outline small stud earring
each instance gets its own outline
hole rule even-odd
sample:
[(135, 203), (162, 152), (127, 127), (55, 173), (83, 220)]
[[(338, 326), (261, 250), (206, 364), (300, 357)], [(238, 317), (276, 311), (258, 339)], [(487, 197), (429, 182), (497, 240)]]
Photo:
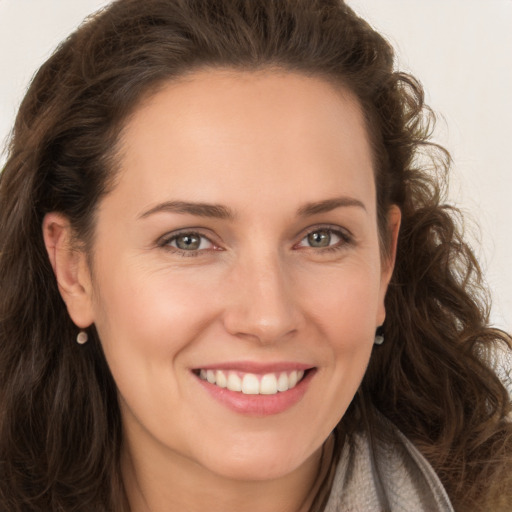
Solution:
[(78, 333), (76, 340), (78, 344), (82, 345), (88, 342), (88, 334), (84, 331), (83, 330)]
[(382, 330), (382, 326), (381, 326), (377, 328), (375, 336), (374, 343), (376, 345), (382, 345), (384, 342), (384, 335)]

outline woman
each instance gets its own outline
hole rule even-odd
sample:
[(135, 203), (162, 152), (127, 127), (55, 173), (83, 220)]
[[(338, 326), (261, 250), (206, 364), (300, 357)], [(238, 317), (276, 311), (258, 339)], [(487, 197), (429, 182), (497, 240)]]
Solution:
[[(71, 35), (37, 74), (20, 109), (0, 187), (1, 462), (0, 508), (7, 511), (198, 510), (332, 511), (343, 510), (508, 510), (512, 502), (510, 398), (491, 364), (496, 350), (510, 351), (508, 336), (489, 328), (477, 261), (461, 237), (456, 211), (442, 203), (441, 190), (448, 163), (447, 152), (428, 141), (432, 118), (416, 80), (393, 70), (393, 51), (382, 38), (340, 1), (155, 0), (117, 0)], [(426, 154), (434, 166), (421, 167)]]

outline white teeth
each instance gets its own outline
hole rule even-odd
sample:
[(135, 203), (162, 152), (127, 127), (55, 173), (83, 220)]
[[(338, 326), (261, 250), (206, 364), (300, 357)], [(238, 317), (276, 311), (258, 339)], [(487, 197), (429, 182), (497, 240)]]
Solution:
[(259, 375), (247, 373), (240, 376), (240, 373), (235, 371), (212, 370), (212, 369), (207, 370), (201, 369), (198, 374), (201, 379), (218, 386), (232, 391), (255, 395), (259, 394), (268, 395), (272, 395), (278, 392), (284, 392), (295, 387), (304, 376), (304, 370), (294, 370), (290, 372), (282, 372), (277, 375), (274, 373), (270, 373)]
[(230, 372), (228, 376), (227, 383), (227, 389), (232, 391), (236, 391), (238, 392), (242, 391), (242, 382), (240, 378), (236, 373), (232, 372)]
[(245, 394), (259, 394), (259, 381), (256, 375), (248, 373), (244, 375), (242, 382), (242, 392)]
[(266, 395), (276, 394), (278, 389), (277, 386), (277, 380), (275, 374), (265, 374), (262, 378), (260, 384), (260, 394), (268, 394)]
[(207, 381), (210, 383), (214, 384), (216, 383), (216, 379), (215, 372), (212, 370), (207, 370)]
[(279, 392), (283, 392), (288, 390), (289, 388), (289, 381), (288, 376), (285, 372), (281, 373), (278, 380), (277, 381), (277, 389)]
[(216, 385), (222, 388), (226, 388), (227, 386), (227, 379), (224, 372), (220, 370), (217, 370), (216, 373), (216, 382), (215, 380)]

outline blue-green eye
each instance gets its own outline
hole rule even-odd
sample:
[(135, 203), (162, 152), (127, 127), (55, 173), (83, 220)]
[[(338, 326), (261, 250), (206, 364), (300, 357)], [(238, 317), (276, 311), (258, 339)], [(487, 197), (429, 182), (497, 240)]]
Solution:
[(197, 251), (214, 248), (214, 244), (207, 238), (199, 233), (189, 232), (184, 232), (173, 236), (165, 241), (165, 245), (169, 247), (169, 246), (182, 251)]
[(330, 246), (332, 241), (333, 235), (330, 231), (326, 230), (319, 231), (315, 231), (307, 235), (307, 239), (308, 243), (311, 247), (326, 247)]
[(319, 228), (310, 232), (302, 239), (298, 245), (300, 247), (306, 247), (322, 249), (325, 248), (334, 248), (340, 246), (342, 246), (349, 241), (349, 237), (340, 231), (326, 228)]

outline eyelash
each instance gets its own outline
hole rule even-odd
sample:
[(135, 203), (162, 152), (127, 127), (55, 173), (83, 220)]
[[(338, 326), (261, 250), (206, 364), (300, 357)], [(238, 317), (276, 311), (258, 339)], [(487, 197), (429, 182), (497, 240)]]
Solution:
[[(192, 230), (190, 231), (183, 231), (167, 236), (162, 237), (157, 243), (158, 247), (160, 247), (174, 254), (185, 257), (194, 257), (198, 256), (205, 251), (212, 251), (221, 250), (215, 243), (211, 241), (209, 237), (197, 231)], [(202, 239), (206, 240), (213, 245), (213, 248), (206, 249), (188, 250), (183, 250), (178, 247), (174, 247), (170, 245), (173, 241), (177, 240), (180, 236), (184, 236), (186, 235), (191, 236), (195, 236)]]
[(303, 242), (309, 236), (315, 233), (322, 232), (327, 232), (330, 236), (334, 235), (340, 239), (337, 243), (324, 247), (300, 246), (306, 249), (312, 249), (323, 254), (335, 252), (345, 249), (349, 246), (354, 244), (354, 239), (352, 235), (345, 230), (328, 226), (316, 226), (313, 228), (308, 230), (302, 238), (299, 243)]
[[(299, 244), (295, 244), (294, 247), (304, 247), (304, 249), (312, 249), (319, 253), (330, 253), (345, 249), (347, 245), (354, 245), (354, 238), (347, 231), (336, 228), (325, 226), (316, 226), (305, 233), (300, 240)], [(191, 230), (192, 231), (183, 231), (167, 236), (162, 237), (157, 243), (158, 247), (162, 248), (180, 256), (187, 257), (195, 257), (205, 252), (222, 250), (205, 235), (199, 232)], [(170, 245), (173, 241), (176, 241), (179, 237), (184, 235), (195, 236), (208, 241), (214, 247), (207, 249), (184, 250)], [(339, 238), (340, 240), (334, 244), (325, 247), (299, 246), (308, 236), (318, 232), (326, 232)]]

